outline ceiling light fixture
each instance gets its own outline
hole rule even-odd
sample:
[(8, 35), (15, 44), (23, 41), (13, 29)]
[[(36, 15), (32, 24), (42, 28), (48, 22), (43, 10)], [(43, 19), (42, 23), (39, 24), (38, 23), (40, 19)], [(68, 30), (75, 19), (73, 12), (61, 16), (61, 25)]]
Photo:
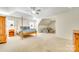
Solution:
[(33, 11), (31, 12), (34, 14), (37, 12)]
[(32, 13), (38, 15), (39, 15), (41, 10), (35, 7), (31, 7)]

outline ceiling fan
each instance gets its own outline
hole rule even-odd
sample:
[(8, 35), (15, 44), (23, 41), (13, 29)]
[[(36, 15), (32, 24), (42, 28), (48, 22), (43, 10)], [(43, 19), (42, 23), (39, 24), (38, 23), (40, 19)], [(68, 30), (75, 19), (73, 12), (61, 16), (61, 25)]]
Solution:
[(39, 15), (41, 11), (42, 10), (36, 7), (30, 7), (32, 11), (33, 14), (35, 14)]

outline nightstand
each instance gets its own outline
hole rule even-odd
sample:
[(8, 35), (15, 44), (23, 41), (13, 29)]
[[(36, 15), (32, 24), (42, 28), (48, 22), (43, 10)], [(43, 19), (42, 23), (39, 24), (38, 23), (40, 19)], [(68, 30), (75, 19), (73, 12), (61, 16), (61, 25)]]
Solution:
[(10, 29), (9, 32), (9, 37), (13, 37), (15, 34), (15, 30), (14, 29)]

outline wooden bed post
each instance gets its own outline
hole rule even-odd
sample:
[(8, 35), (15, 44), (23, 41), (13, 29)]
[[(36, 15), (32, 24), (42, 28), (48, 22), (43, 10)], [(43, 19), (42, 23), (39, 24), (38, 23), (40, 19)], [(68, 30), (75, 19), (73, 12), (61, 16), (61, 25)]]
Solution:
[[(22, 28), (23, 26), (23, 15), (22, 17)], [(22, 30), (22, 35), (23, 35), (23, 31)], [(22, 41), (23, 39), (23, 38), (22, 36)]]

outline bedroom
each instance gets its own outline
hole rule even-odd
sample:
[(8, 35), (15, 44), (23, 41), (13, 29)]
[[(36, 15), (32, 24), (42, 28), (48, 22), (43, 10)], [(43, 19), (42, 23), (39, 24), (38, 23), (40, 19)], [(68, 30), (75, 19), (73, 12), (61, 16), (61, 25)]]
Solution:
[[(73, 36), (73, 30), (74, 30), (79, 27), (78, 20), (79, 22), (78, 18), (79, 20), (78, 14), (79, 14), (78, 12), (79, 8), (75, 8), (61, 7), (0, 7), (0, 15), (1, 15), (0, 17), (5, 16), (6, 22), (6, 33), (3, 34), (6, 35), (6, 42), (4, 43), (0, 41), (0, 42), (4, 44), (0, 44), (0, 51), (18, 52), (29, 52), (27, 51), (31, 52), (35, 51), (36, 53), (37, 51), (44, 52), (63, 52), (74, 51)], [(2, 39), (2, 38), (0, 39), (1, 41)], [(71, 21), (73, 20), (74, 22)], [(3, 35), (2, 33), (1, 35)]]

